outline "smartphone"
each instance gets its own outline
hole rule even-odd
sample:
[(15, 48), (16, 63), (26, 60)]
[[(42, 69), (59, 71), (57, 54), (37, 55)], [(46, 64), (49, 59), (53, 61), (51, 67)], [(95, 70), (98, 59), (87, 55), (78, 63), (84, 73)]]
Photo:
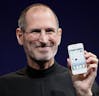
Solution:
[(83, 74), (87, 72), (87, 67), (86, 60), (84, 54), (84, 47), (83, 43), (76, 43), (78, 44), (74, 44), (68, 45), (68, 52), (71, 63), (71, 68), (73, 76), (74, 75)]

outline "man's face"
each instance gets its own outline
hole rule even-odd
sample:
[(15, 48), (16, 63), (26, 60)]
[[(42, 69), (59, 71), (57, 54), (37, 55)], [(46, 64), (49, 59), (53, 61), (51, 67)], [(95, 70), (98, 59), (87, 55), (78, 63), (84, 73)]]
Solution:
[(23, 34), (23, 46), (25, 50), (27, 57), (29, 57), (35, 60), (41, 61), (50, 60), (54, 57), (57, 51), (58, 47), (59, 43), (60, 45), (61, 33), (61, 29), (57, 28), (57, 25), (56, 20), (54, 16), (51, 12), (47, 11), (43, 12), (45, 11), (38, 11), (34, 13), (33, 14), (32, 10), (29, 10), (26, 15), (26, 19), (27, 25), (25, 32)]

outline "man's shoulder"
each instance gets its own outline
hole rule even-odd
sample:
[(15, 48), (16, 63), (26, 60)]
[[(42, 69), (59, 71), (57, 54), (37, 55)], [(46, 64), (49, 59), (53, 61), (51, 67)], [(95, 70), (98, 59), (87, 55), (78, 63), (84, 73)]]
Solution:
[(21, 68), (23, 69), (19, 69), (16, 71), (5, 74), (1, 76), (0, 75), (0, 80), (4, 79), (8, 79), (13, 78), (20, 77), (24, 76), (25, 72), (25, 68)]
[(60, 64), (55, 63), (57, 64), (57, 68), (60, 72), (64, 73), (62, 72), (68, 73), (68, 68), (67, 67)]
[(56, 69), (57, 71), (56, 72), (57, 76), (62, 76), (60, 77), (66, 80), (66, 79), (70, 80), (68, 79), (72, 80), (71, 79), (69, 72), (69, 69), (67, 67), (60, 64), (57, 64), (57, 68)]

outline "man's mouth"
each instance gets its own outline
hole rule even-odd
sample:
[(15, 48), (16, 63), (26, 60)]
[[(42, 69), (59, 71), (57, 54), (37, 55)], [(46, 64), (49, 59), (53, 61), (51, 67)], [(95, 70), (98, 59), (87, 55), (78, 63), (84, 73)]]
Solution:
[(41, 51), (50, 51), (48, 50), (52, 47), (48, 46), (44, 46), (46, 47), (36, 47)]
[(41, 44), (37, 43), (37, 44), (33, 46), (39, 51), (42, 52), (49, 52), (47, 51), (51, 50), (51, 48), (55, 45), (53, 44)]

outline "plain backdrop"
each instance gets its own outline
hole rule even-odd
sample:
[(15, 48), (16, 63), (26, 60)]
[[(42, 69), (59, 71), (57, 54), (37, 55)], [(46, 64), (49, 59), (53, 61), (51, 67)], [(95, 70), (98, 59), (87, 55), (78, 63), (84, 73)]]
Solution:
[[(18, 45), (17, 38), (16, 40), (16, 35), (15, 31), (17, 27), (17, 21), (20, 14), (23, 9), (27, 6), (33, 3), (43, 3), (49, 5), (55, 12), (58, 17), (60, 22), (60, 26), (63, 30), (62, 39), (61, 46), (60, 44), (59, 50), (56, 56), (56, 61), (60, 64), (64, 66), (66, 66), (66, 59), (68, 56), (67, 49), (67, 45), (73, 43), (77, 43), (81, 42), (84, 43), (84, 46), (87, 51), (90, 51), (94, 53), (99, 57), (99, 50), (98, 52), (99, 46), (99, 24), (98, 20), (99, 16), (99, 11), (98, 4), (99, 6), (98, 0), (97, 1), (95, 0), (85, 0), (87, 1), (81, 0), (76, 1), (74, 0), (1, 0), (0, 3), (0, 75), (15, 71), (25, 66), (27, 62), (26, 59), (24, 51), (22, 47)], [(99, 82), (99, 78), (98, 75), (96, 79), (98, 83)]]

